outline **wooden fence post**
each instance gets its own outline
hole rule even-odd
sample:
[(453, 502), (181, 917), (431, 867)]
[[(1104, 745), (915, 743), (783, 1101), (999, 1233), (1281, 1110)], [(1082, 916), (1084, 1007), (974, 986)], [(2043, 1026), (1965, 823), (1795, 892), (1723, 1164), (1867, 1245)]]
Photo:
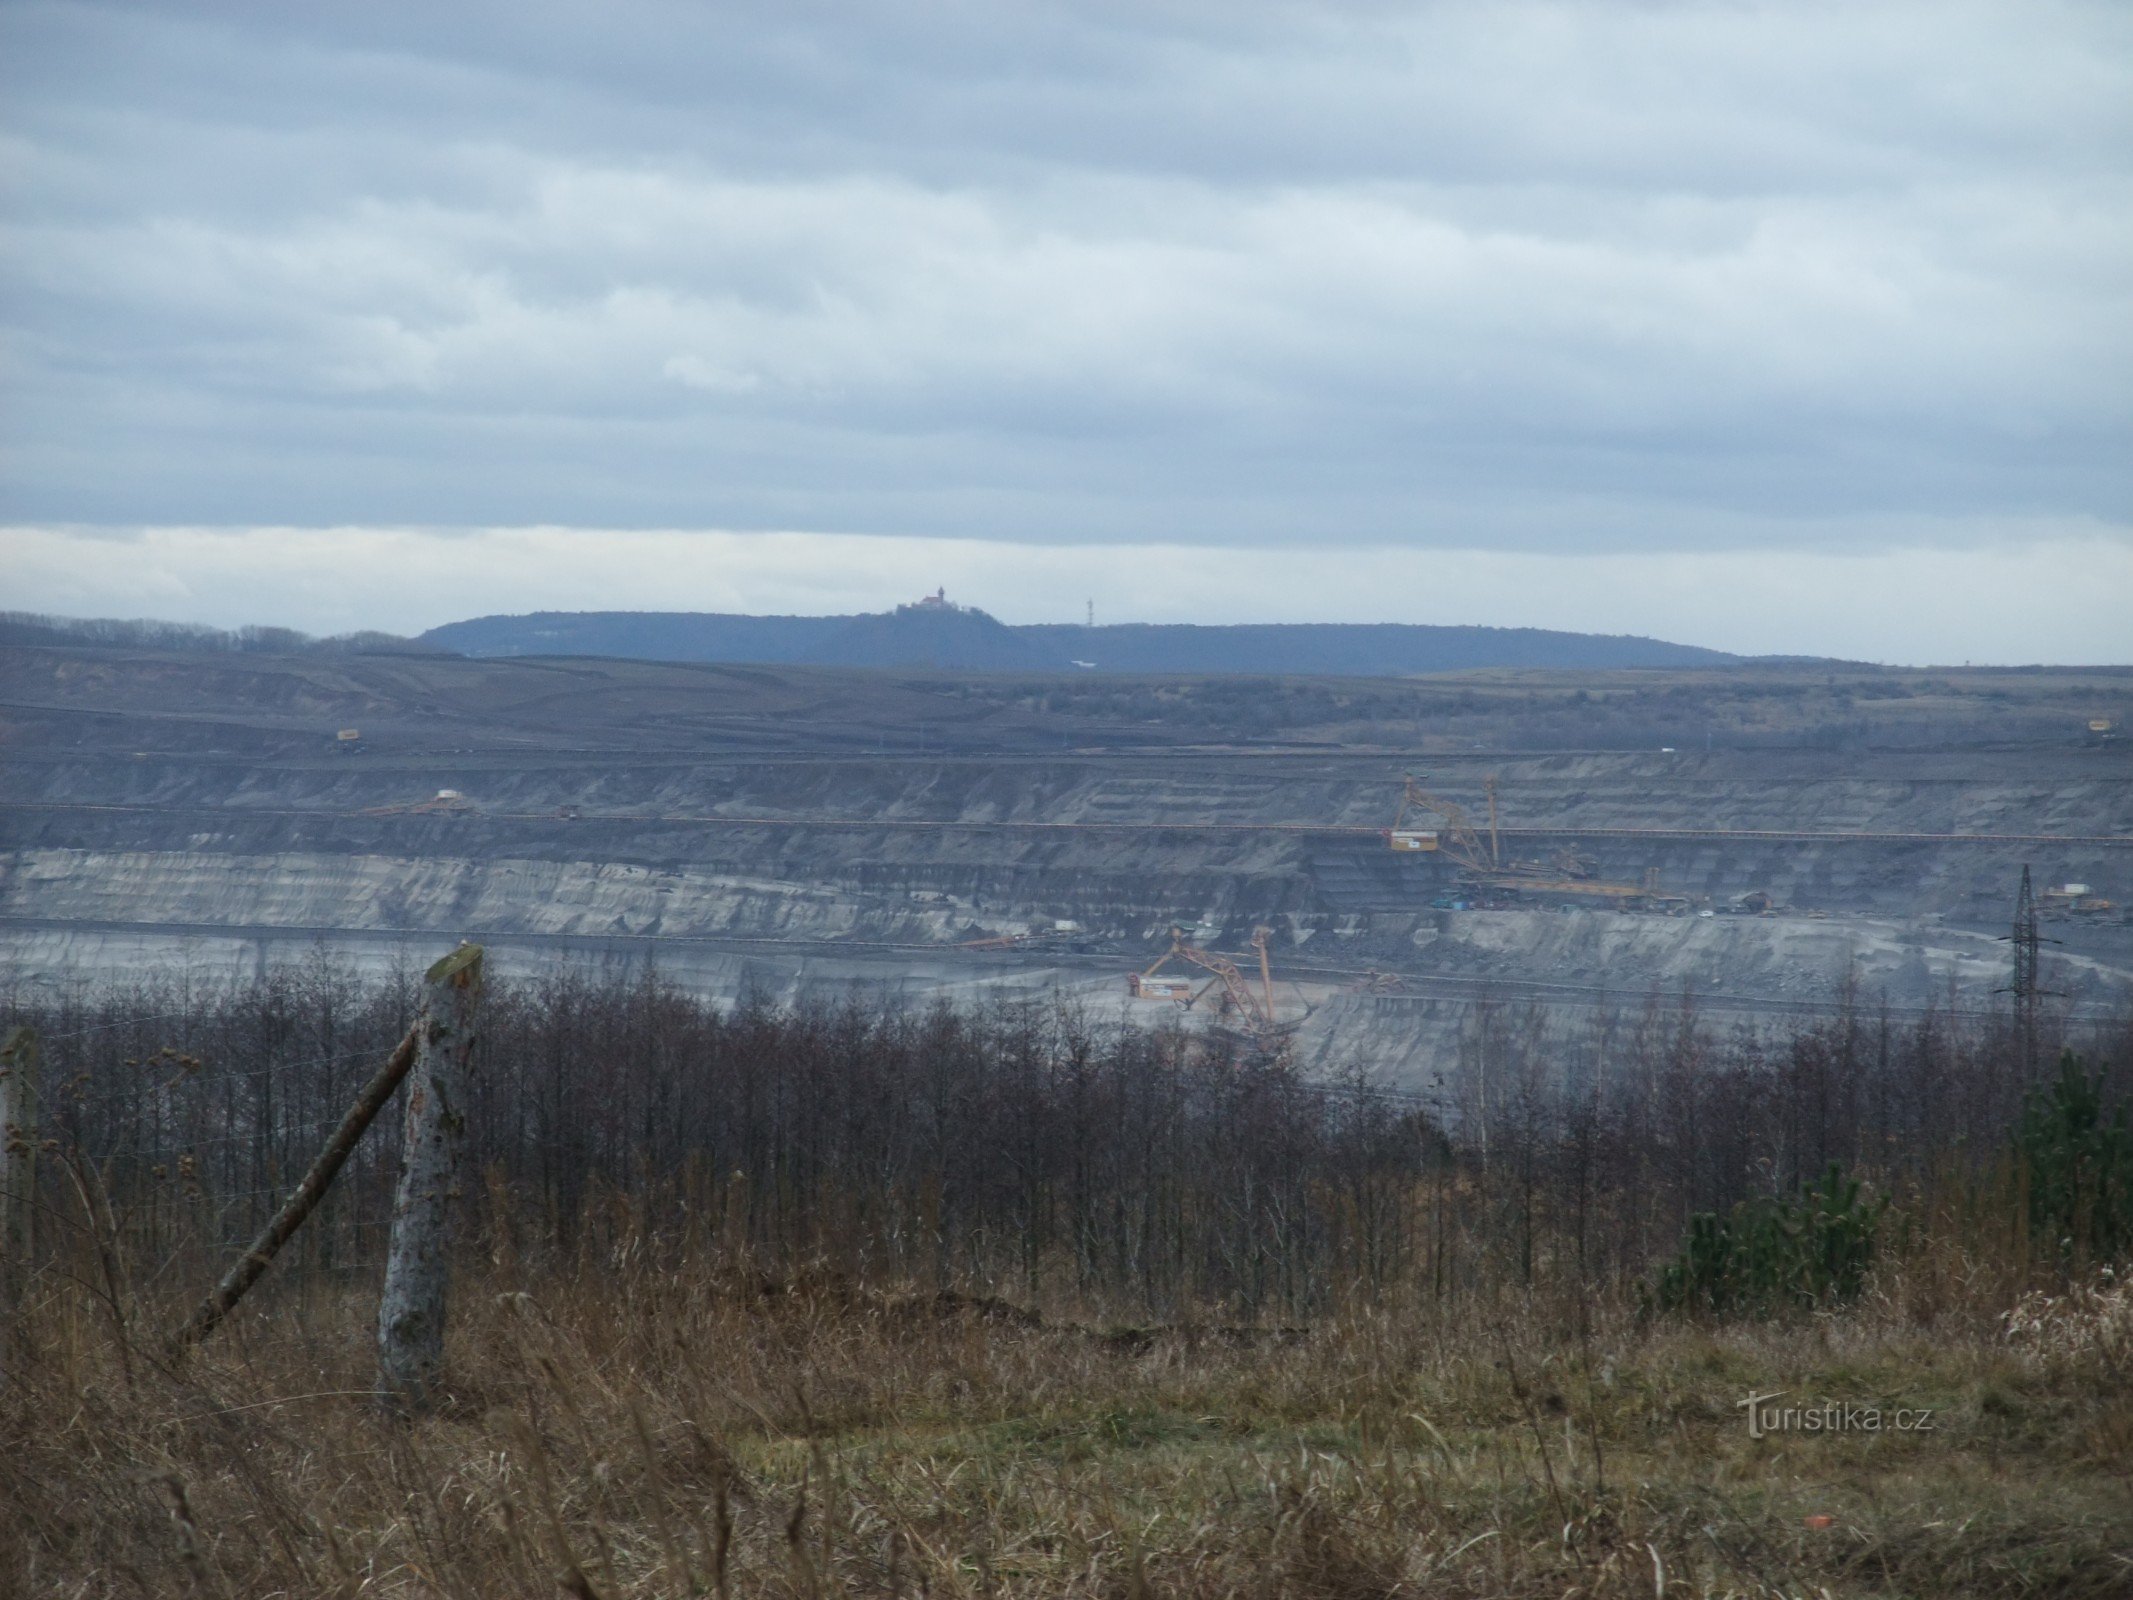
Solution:
[(0, 1306), (11, 1313), (29, 1270), (35, 1244), (38, 1158), (41, 1135), (39, 1105), (41, 1062), (40, 1042), (34, 1029), (23, 1025), (12, 1030), (0, 1047)]
[(450, 1207), (461, 1186), (467, 1081), (481, 987), (483, 950), (467, 943), (428, 969), (417, 1057), (408, 1088), (404, 1145), (393, 1214), (378, 1329), (381, 1391), (388, 1406), (404, 1412), (427, 1410), (433, 1401), (442, 1359), (449, 1272), (448, 1254)]
[(371, 1123), (414, 1064), (421, 1027), (419, 1020), (378, 1070), (327, 1141), (300, 1183), (244, 1252), (220, 1278), (185, 1323), (169, 1336), (167, 1347), (172, 1356), (205, 1339), (266, 1270), (274, 1256), (314, 1210)]

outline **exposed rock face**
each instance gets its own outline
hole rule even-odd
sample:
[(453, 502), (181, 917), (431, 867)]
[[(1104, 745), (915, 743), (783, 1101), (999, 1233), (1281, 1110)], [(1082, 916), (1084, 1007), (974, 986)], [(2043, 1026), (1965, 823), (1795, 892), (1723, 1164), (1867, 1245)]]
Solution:
[[(1788, 1016), (1853, 982), (1899, 1006), (1992, 1003), (2014, 879), (2027, 861), (2041, 883), (2084, 882), (2123, 908), (2133, 895), (2133, 761), (2124, 747), (2059, 737), (1924, 748), (1452, 751), (1256, 748), (1195, 727), (1191, 743), (972, 703), (953, 681), (683, 675), (604, 664), (225, 662), (47, 652), (11, 663), (9, 757), (0, 778), (0, 948), (15, 983), (62, 984), (180, 959), (211, 969), (294, 956), (320, 940), (362, 963), (420, 965), (463, 936), (487, 943), (496, 978), (559, 961), (643, 962), (723, 997), (751, 986), (786, 996), (863, 984), (914, 996), (1058, 985), (1104, 1011), (1124, 1011), (1122, 973), (1153, 960), (1178, 922), (1209, 947), (1242, 951), (1254, 925), (1273, 928), (1278, 989), (1313, 1060), (1367, 1062), (1418, 1079), (1481, 997), (1539, 996), (1563, 1012), (1691, 987), (1743, 1016)], [(1384, 845), (1403, 770), (1419, 765), (1481, 820), (1484, 777), (1495, 775), (1505, 857), (1545, 857), (1574, 845), (1600, 879), (1640, 884), (1648, 871), (1689, 903), (1683, 915), (1611, 911), (1544, 894), (1507, 909), (1473, 908), (1447, 855), (1397, 855)], [(2117, 913), (2059, 922), (2054, 984), (2083, 1006), (2106, 1005), (2133, 973), (2133, 931)], [(965, 940), (1037, 934), (1013, 950), (961, 950)], [(1727, 914), (1753, 890), (1769, 895), (1774, 915)], [(1401, 987), (1357, 992), (1368, 969), (1400, 974)], [(2040, 714), (2019, 697), (2006, 712), (2021, 735)], [(357, 753), (332, 752), (341, 725), (363, 729)]]

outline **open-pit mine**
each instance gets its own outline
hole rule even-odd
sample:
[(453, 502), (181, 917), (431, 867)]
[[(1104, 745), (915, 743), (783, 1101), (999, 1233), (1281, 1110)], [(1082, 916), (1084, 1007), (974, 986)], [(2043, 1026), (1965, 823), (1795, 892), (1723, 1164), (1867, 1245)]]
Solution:
[(2133, 993), (2132, 674), (2116, 670), (1932, 671), (1792, 664), (1610, 672), (1494, 672), (1393, 679), (1055, 677), (399, 655), (282, 655), (19, 646), (0, 653), (0, 982), (46, 993), (161, 968), (211, 976), (327, 954), (370, 969), (420, 962), (461, 937), (482, 940), (499, 975), (583, 962), (645, 968), (716, 997), (1055, 995), (1105, 1017), (1164, 1018), (1289, 1040), (1300, 1061), (1425, 1084), (1478, 1006), (1535, 1004), (1567, 1017), (1694, 1002), (1750, 1025), (1855, 1002), (1896, 1015), (2005, 1006), (2011, 919), (2025, 866), (2041, 920), (2045, 1005), (2099, 1014)]

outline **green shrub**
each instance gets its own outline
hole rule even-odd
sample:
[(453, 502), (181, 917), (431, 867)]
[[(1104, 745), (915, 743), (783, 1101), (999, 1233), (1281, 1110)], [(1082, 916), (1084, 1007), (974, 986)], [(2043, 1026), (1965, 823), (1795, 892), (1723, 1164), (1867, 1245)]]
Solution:
[(1863, 1287), (1887, 1200), (1864, 1198), (1858, 1179), (1847, 1179), (1833, 1162), (1820, 1181), (1793, 1197), (1760, 1197), (1739, 1203), (1724, 1220), (1714, 1212), (1694, 1215), (1679, 1255), (1660, 1269), (1648, 1293), (1648, 1302), (1657, 1312), (1767, 1312), (1791, 1306), (1807, 1307), (1855, 1298)]
[(2073, 1051), (2062, 1053), (2056, 1080), (2029, 1091), (2013, 1136), (2017, 1165), (2027, 1176), (2028, 1220), (2034, 1236), (2046, 1240), (2069, 1263), (2118, 1262), (2133, 1253), (2133, 1130), (2129, 1130), (2127, 1103), (2106, 1109), (2100, 1073), (2091, 1077)]

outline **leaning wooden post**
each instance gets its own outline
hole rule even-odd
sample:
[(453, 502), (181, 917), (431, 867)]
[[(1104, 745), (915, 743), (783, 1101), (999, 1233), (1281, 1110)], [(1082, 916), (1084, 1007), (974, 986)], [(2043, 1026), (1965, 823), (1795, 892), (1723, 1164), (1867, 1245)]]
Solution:
[(482, 975), (483, 950), (469, 943), (429, 968), (416, 1062), (407, 1097), (404, 1143), (379, 1314), (380, 1390), (388, 1406), (403, 1412), (427, 1410), (433, 1400), (442, 1361), (447, 1299), (450, 1204), (460, 1188), (469, 1068)]
[(36, 1235), (37, 1171), (40, 1140), (39, 1085), (42, 1053), (35, 1029), (19, 1025), (0, 1044), (0, 1307), (12, 1312), (30, 1268)]
[(166, 1347), (174, 1355), (205, 1339), (265, 1271), (277, 1252), (316, 1208), (356, 1145), (415, 1062), (421, 1026), (419, 1022), (399, 1043), (342, 1119), (299, 1184), (246, 1250), (207, 1294), (186, 1322), (169, 1336)]

